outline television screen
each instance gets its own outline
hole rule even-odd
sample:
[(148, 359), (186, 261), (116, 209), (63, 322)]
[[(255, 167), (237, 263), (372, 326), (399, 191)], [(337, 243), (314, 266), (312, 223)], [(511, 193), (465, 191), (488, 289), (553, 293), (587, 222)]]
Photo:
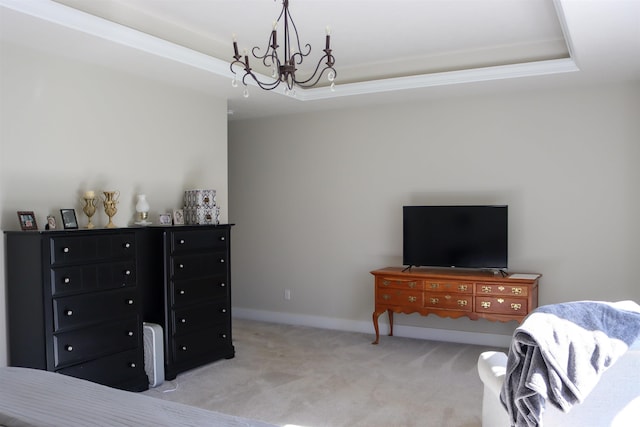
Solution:
[(409, 266), (453, 267), (466, 268), (507, 269), (507, 253), (508, 207), (504, 205), (496, 206), (403, 206), (403, 264)]

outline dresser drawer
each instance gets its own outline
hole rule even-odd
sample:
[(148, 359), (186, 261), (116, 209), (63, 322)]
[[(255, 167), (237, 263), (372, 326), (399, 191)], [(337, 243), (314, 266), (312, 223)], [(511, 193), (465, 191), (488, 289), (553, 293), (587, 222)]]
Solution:
[(59, 265), (63, 264), (96, 261), (112, 258), (129, 257), (133, 258), (135, 255), (135, 234), (130, 232), (110, 235), (104, 235), (74, 236), (54, 237), (50, 238), (50, 256), (52, 265)]
[(424, 285), (423, 286), (423, 281), (412, 279), (406, 279), (390, 278), (382, 277), (378, 278), (377, 282), (379, 289), (383, 290), (389, 288), (395, 289), (414, 290), (422, 290)]
[(418, 309), (423, 306), (423, 291), (407, 291), (395, 289), (378, 289), (376, 303), (384, 305), (395, 306), (412, 307)]
[(475, 311), (479, 313), (483, 313), (504, 314), (525, 316), (529, 311), (527, 299), (521, 298), (486, 296), (476, 296), (475, 301)]
[(464, 293), (473, 294), (473, 282), (453, 281), (444, 281), (432, 279), (425, 281), (425, 290), (428, 291), (438, 292), (459, 293)]
[(136, 270), (134, 261), (127, 261), (105, 264), (94, 264), (82, 266), (68, 266), (51, 269), (51, 276), (52, 292), (53, 296), (62, 295), (70, 292), (103, 290), (117, 288), (132, 286), (136, 286)]
[(101, 384), (109, 386), (117, 386), (124, 383), (141, 374), (141, 371), (144, 367), (144, 357), (142, 352), (135, 349), (118, 353), (98, 359), (82, 363), (58, 370), (57, 372), (71, 376), (84, 379)]
[(520, 296), (525, 297), (529, 295), (529, 287), (527, 286), (506, 284), (507, 283), (476, 283), (476, 295), (488, 295), (511, 296)]
[(231, 347), (231, 333), (225, 325), (220, 324), (210, 329), (204, 330), (194, 333), (182, 336), (177, 336), (173, 341), (173, 346), (172, 350), (175, 363), (188, 362), (199, 357), (214, 353), (221, 348)]
[(219, 324), (228, 322), (230, 318), (230, 309), (227, 300), (222, 300), (219, 302), (191, 308), (174, 310), (172, 319), (173, 323), (173, 330), (176, 335), (190, 333), (204, 329), (209, 329)]
[(174, 307), (180, 307), (194, 303), (217, 298), (228, 298), (228, 287), (227, 275), (219, 275), (211, 277), (206, 277), (197, 279), (172, 281), (170, 285), (172, 298), (171, 302)]
[(138, 295), (135, 289), (128, 289), (120, 291), (95, 293), (56, 298), (53, 299), (54, 330), (57, 331), (68, 328), (81, 326), (85, 324), (96, 323), (105, 320), (126, 316), (137, 313), (139, 309)]
[(174, 280), (185, 279), (222, 274), (226, 274), (228, 262), (228, 253), (225, 251), (219, 251), (209, 253), (174, 256), (171, 260), (172, 275)]
[(226, 249), (228, 243), (229, 235), (228, 230), (224, 229), (212, 229), (206, 230), (194, 230), (176, 231), (172, 232), (170, 238), (172, 251), (174, 254), (203, 249)]
[(141, 326), (137, 316), (109, 323), (103, 323), (99, 325), (53, 335), (55, 369), (72, 363), (76, 363), (127, 350), (135, 349), (138, 345)]
[(436, 308), (469, 312), (473, 312), (473, 296), (470, 294), (468, 295), (460, 293), (453, 292), (449, 293), (425, 293), (424, 300), (424, 306), (430, 308)]

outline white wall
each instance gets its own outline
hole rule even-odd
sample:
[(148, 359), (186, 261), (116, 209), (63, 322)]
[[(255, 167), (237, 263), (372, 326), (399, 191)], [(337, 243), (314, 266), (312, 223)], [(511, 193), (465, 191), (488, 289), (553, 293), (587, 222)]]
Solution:
[[(369, 270), (402, 263), (402, 206), (407, 204), (502, 203), (509, 205), (509, 270), (541, 273), (540, 304), (583, 299), (640, 299), (636, 266), (640, 256), (640, 169), (636, 167), (640, 156), (640, 86), (637, 82), (622, 85), (530, 92), (443, 100), (235, 122), (229, 124), (229, 174), (231, 219), (238, 224), (234, 230), (233, 253), (234, 310), (254, 317), (372, 331), (373, 279)], [(486, 333), (508, 338), (516, 324), (425, 317), (396, 315), (397, 323), (427, 328), (439, 338), (469, 339), (455, 335), (455, 330)], [(292, 301), (283, 300), (284, 288), (292, 289)]]
[[(43, 230), (47, 214), (54, 214), (60, 224), (59, 208), (75, 208), (82, 227), (87, 223), (78, 197), (86, 190), (120, 190), (121, 196), (114, 222), (119, 226), (126, 226), (134, 219), (136, 194), (145, 193), (151, 206), (151, 218), (157, 222), (157, 214), (180, 207), (184, 190), (191, 188), (215, 188), (218, 192), (218, 201), (222, 207), (222, 221), (227, 222), (227, 123), (226, 100), (162, 84), (108, 69), (50, 56), (9, 45), (2, 45), (0, 65), (0, 221), (3, 230), (19, 229), (16, 210), (35, 210), (39, 227)], [(0, 365), (6, 365), (5, 267), (3, 261), (0, 265)], [(102, 226), (106, 224), (107, 218), (101, 206), (92, 222)]]

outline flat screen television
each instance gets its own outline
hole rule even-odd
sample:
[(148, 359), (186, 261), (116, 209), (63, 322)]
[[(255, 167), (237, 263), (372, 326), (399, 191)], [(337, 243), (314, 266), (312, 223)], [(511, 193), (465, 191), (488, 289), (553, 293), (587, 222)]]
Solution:
[(506, 269), (508, 249), (508, 205), (468, 206), (403, 206), (403, 262), (404, 266), (451, 267), (477, 269)]

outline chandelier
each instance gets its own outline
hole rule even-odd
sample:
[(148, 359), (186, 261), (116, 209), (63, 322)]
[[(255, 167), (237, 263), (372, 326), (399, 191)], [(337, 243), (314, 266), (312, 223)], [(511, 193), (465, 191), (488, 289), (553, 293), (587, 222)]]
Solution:
[[(286, 85), (285, 92), (286, 94), (295, 96), (295, 87), (309, 88), (314, 86), (318, 83), (325, 72), (327, 72), (327, 78), (331, 85), (331, 90), (335, 89), (335, 78), (337, 73), (333, 66), (335, 62), (330, 45), (330, 28), (326, 28), (326, 43), (323, 56), (319, 59), (314, 72), (311, 76), (303, 80), (296, 77), (297, 65), (301, 65), (303, 61), (311, 52), (311, 44), (306, 44), (303, 49), (299, 39), (298, 31), (289, 11), (289, 0), (283, 0), (283, 6), (270, 34), (265, 53), (261, 55), (261, 50), (259, 46), (252, 47), (251, 54), (266, 67), (272, 70), (271, 81), (261, 81), (250, 66), (248, 53), (245, 48), (243, 57), (239, 54), (235, 34), (233, 39), (234, 59), (230, 66), (234, 76), (232, 83), (233, 88), (238, 86), (238, 76), (233, 66), (242, 66), (245, 72), (242, 81), (244, 85), (244, 98), (249, 96), (246, 80), (249, 76), (256, 82), (259, 87), (265, 90), (272, 90), (276, 88), (282, 83)], [(282, 19), (284, 26), (283, 48), (282, 57), (278, 53), (278, 27)]]

